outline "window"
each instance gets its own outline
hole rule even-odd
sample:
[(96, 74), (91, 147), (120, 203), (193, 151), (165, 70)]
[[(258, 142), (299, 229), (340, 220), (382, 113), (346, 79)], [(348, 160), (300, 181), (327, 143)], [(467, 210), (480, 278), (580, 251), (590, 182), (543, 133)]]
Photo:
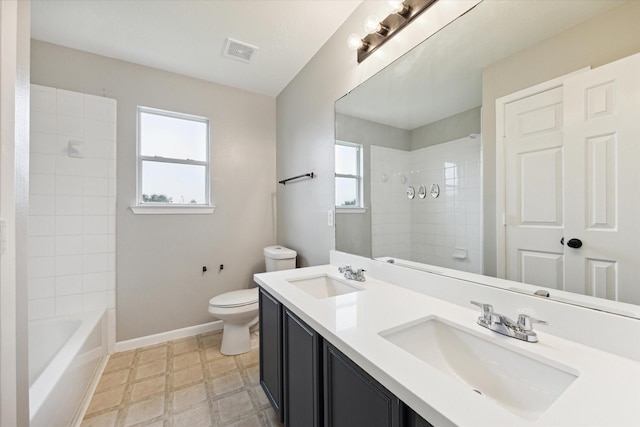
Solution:
[(359, 208), (363, 207), (362, 194), (362, 145), (345, 142), (337, 141), (335, 145), (335, 185), (336, 207), (353, 208)]
[(138, 107), (138, 185), (137, 204), (149, 206), (184, 206), (195, 207), (209, 206), (209, 120), (205, 118), (143, 107)]

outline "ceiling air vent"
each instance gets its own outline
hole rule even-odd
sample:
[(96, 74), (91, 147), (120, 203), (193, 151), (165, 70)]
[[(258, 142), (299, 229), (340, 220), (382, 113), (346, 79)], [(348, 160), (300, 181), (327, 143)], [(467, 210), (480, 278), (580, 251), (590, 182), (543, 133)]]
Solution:
[(247, 63), (250, 63), (252, 56), (258, 48), (257, 47), (228, 38), (226, 42), (224, 51), (223, 56), (237, 60)]

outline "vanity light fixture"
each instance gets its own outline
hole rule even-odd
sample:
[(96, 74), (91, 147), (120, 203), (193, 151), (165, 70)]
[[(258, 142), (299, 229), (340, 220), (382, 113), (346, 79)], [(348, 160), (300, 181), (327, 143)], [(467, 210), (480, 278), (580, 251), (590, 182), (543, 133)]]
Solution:
[(365, 30), (368, 34), (364, 38), (360, 38), (356, 33), (349, 35), (347, 42), (350, 49), (357, 50), (357, 60), (359, 64), (370, 55), (378, 48), (433, 4), (438, 0), (393, 0), (388, 2), (389, 15), (380, 22), (375, 15), (371, 15), (366, 18), (364, 25)]

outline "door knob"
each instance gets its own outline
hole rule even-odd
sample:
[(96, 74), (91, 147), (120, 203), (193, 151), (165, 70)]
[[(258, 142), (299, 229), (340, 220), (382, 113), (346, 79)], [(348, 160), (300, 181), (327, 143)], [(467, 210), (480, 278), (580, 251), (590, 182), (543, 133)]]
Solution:
[(573, 238), (567, 242), (567, 246), (568, 246), (571, 248), (577, 249), (581, 247), (582, 245), (581, 239)]

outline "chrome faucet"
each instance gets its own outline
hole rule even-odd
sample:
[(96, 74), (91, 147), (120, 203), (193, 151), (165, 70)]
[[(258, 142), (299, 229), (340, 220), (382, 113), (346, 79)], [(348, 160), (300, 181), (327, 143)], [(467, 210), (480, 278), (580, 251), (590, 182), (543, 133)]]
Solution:
[(366, 279), (364, 275), (365, 269), (358, 269), (354, 271), (350, 265), (346, 265), (338, 268), (339, 272), (343, 274), (346, 279), (359, 281), (363, 283)]
[(475, 305), (481, 308), (482, 312), (477, 321), (479, 325), (501, 334), (521, 340), (534, 343), (538, 341), (537, 335), (533, 330), (532, 324), (537, 323), (546, 325), (547, 322), (533, 318), (525, 314), (520, 314), (516, 323), (504, 315), (493, 312), (493, 307), (489, 304), (480, 303), (472, 300), (471, 304)]

